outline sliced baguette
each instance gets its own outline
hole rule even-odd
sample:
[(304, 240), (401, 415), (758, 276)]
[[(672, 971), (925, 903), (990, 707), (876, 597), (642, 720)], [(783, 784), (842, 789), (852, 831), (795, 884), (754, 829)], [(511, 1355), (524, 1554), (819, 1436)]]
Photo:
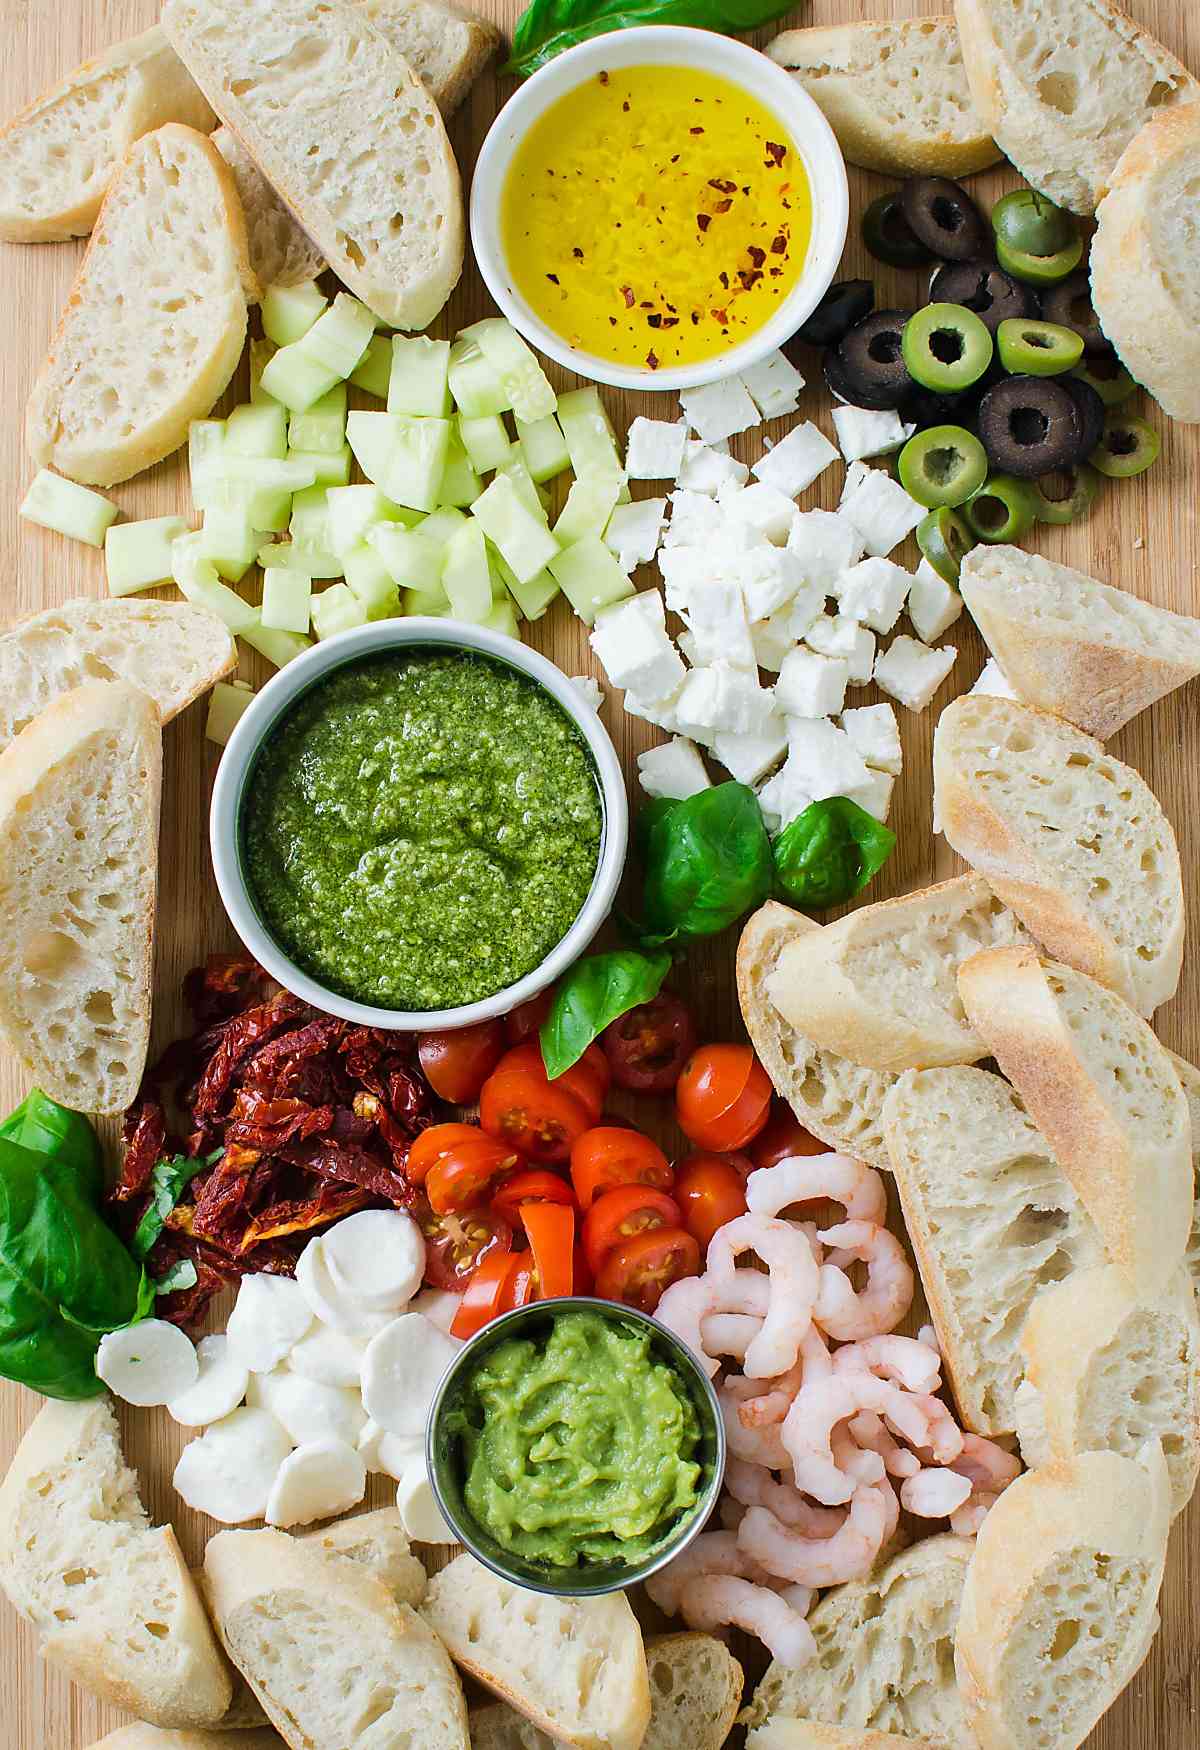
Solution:
[(1106, 753), (1101, 743), (1057, 717), (997, 696), (977, 695), (956, 699), (943, 711), (934, 736), (935, 806), (947, 840), (1016, 914), (1052, 957), (1084, 971), (1119, 993), (1141, 1013), (1148, 1016), (1176, 990), (1182, 965), (1184, 926), (1182, 876), (1175, 835), (1157, 799), (1137, 773)]
[(799, 1669), (771, 1663), (742, 1719), (756, 1725), (779, 1716), (809, 1720), (860, 1732), (889, 1732), (946, 1750), (961, 1750), (968, 1740), (952, 1667), (952, 1650), (964, 1581), (974, 1542), (947, 1534), (930, 1537), (892, 1556), (871, 1577), (833, 1588), (823, 1595), (809, 1616), (818, 1655)]
[(35, 461), (88, 484), (108, 486), (153, 465), (186, 442), (190, 420), (205, 416), (228, 384), (240, 360), (247, 329), (247, 286), (252, 286), (244, 218), (231, 172), (209, 139), (194, 130), (171, 124), (139, 139), (117, 167), (49, 351), (31, 392), (26, 418), (26, 440)]
[(1185, 66), (1109, 0), (954, 0), (970, 92), (983, 124), (1025, 179), (1057, 203), (1083, 215), (1094, 212), (1125, 147), (1155, 110), (1193, 98), (1198, 88)]
[(977, 1068), (951, 1067), (909, 1073), (901, 1078), (884, 1104), (885, 1131), (906, 1225), (961, 1417), (973, 1432), (990, 1437), (1012, 1433), (1017, 1426), (1016, 1396), (1024, 1373), (1020, 1341), (1026, 1317), (1037, 1296), (1076, 1268), (1100, 1263), (1104, 1256), (1097, 1231), (1072, 1186), (1011, 1087), (998, 1076)]
[(226, 627), (213, 613), (187, 603), (122, 599), (97, 601), (77, 600), (28, 618), (0, 639), (0, 751), (51, 701), (91, 680), (120, 680), (139, 687), (153, 699), (163, 723), (171, 720), (237, 665), (236, 646)]
[(300, 1535), (299, 1542), (316, 1544), (324, 1553), (352, 1561), (367, 1569), (384, 1584), (397, 1602), (415, 1607), (421, 1603), (427, 1586), (425, 1568), (412, 1552), (408, 1538), (402, 1527), (397, 1509), (393, 1506), (356, 1515)]
[(1115, 994), (1078, 971), (1041, 959), (1032, 948), (1017, 948), (981, 953), (960, 968), (958, 982), (966, 1011), (1050, 1146), (1103, 1239), (1108, 1257), (1141, 1292), (1167, 1281), (1184, 1257), (1190, 1238), (1193, 1201), (1190, 1119), (1186, 1100), (1169, 1056), (1147, 1024)]
[(650, 1716), (651, 1700), (641, 1631), (623, 1592), (585, 1599), (535, 1594), (500, 1579), (465, 1553), (431, 1578), (422, 1612), (461, 1668), (556, 1740), (583, 1750), (640, 1750)]
[(92, 229), (113, 171), (132, 142), (168, 123), (177, 122), (206, 133), (216, 124), (213, 113), (160, 30), (156, 26), (85, 63), (33, 101), (0, 131), (0, 238), (17, 242), (47, 242), (87, 235)]
[(960, 962), (982, 949), (1025, 940), (1024, 932), (979, 876), (965, 876), (908, 895), (861, 908), (817, 932), (799, 936), (783, 948), (764, 985), (767, 997), (784, 1021), (825, 1048), (876, 1070), (898, 1072), (911, 1068), (975, 1061), (987, 1053), (965, 1018), (954, 978)]
[(284, 1741), (274, 1730), (265, 1727), (242, 1732), (232, 1741), (225, 1727), (214, 1730), (165, 1731), (145, 1723), (137, 1723), (119, 1729), (96, 1743), (91, 1750), (283, 1750)]
[(779, 1715), (752, 1730), (746, 1738), (746, 1750), (905, 1750), (939, 1750), (939, 1746), (929, 1739), (900, 1734), (825, 1725), (812, 1721)]
[(220, 1533), (209, 1541), (204, 1558), (208, 1597), (224, 1646), (291, 1750), (383, 1750), (469, 1750), (466, 1713), (460, 1685), (443, 1646), (414, 1609), (396, 1601), (383, 1581), (354, 1561), (326, 1553), (317, 1542), (264, 1530)]
[(230, 129), (219, 127), (211, 138), (232, 172), (245, 216), (249, 256), (254, 275), (262, 291), (272, 286), (290, 287), (311, 282), (325, 270), (325, 259), (320, 249), (313, 243)]
[(162, 750), (158, 715), (149, 696), (123, 681), (89, 683), (55, 700), (0, 753), (0, 1028), (31, 1078), (52, 1097), (81, 1112), (120, 1114), (135, 1096), (144, 1067), (149, 1036)]
[(1200, 620), (1176, 614), (1038, 555), (1010, 546), (977, 546), (961, 565), (960, 594), (1018, 700), (1068, 720), (1103, 741), (1143, 710), (1200, 673)]
[(352, 0), (167, 0), (161, 19), (169, 38), (211, 103), (343, 282), (384, 321), (403, 329), (423, 329), (437, 316), (458, 280), (463, 262), (463, 212), (458, 170), (438, 108), (407, 62)]
[(228, 1707), (233, 1685), (171, 1527), (153, 1528), (138, 1496), (137, 1477), (124, 1463), (112, 1402), (99, 1396), (79, 1403), (53, 1402), (43, 1408), (22, 1440), (0, 1489), (0, 1584), (19, 1613), (38, 1630), (45, 1658), (96, 1696), (162, 1727), (205, 1726), (219, 1722)]
[(737, 987), (742, 1016), (756, 1052), (778, 1092), (806, 1128), (833, 1148), (866, 1161), (878, 1170), (891, 1171), (881, 1121), (884, 1098), (896, 1079), (890, 1072), (869, 1069), (820, 1046), (788, 1024), (767, 995), (766, 986), (787, 943), (820, 931), (820, 926), (802, 914), (771, 900), (754, 913), (742, 930), (737, 953)]
[(356, 0), (371, 20), (423, 82), (445, 119), (451, 117), (500, 45), (502, 34), (492, 22), (466, 7), (453, 4), (451, 0)]
[(970, 100), (956, 24), (951, 15), (889, 22), (876, 21), (785, 31), (768, 45), (766, 53), (793, 76), (822, 109), (849, 161), (865, 169), (896, 176), (929, 175), (955, 178), (972, 174), (996, 162), (1001, 155)]
[(1169, 1488), (1161, 1452), (1149, 1447), (1140, 1463), (1113, 1453), (1092, 1452), (1024, 1474), (1001, 1495), (984, 1522), (967, 1575), (956, 1639), (956, 1664), (967, 1722), (981, 1750), (1075, 1750), (1143, 1663), (1158, 1625), (1156, 1605), (1163, 1575), (1169, 1520)]
[(1193, 1195), (1194, 1196), (1192, 1226), (1185, 1262), (1200, 1295), (1200, 1069), (1174, 1053), (1168, 1053), (1179, 1079), (1188, 1105), (1192, 1139)]

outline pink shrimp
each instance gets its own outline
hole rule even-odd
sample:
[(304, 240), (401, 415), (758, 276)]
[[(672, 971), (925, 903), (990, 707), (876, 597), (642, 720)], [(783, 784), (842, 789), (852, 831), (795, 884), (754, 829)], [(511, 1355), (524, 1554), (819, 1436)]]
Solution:
[(914, 1453), (899, 1445), (886, 1428), (881, 1418), (873, 1412), (864, 1411), (850, 1420), (848, 1427), (859, 1447), (878, 1453), (882, 1460), (888, 1475), (903, 1478), (911, 1476), (921, 1469), (920, 1461)]
[(841, 1528), (845, 1515), (843, 1508), (818, 1506), (812, 1503), (793, 1486), (785, 1481), (776, 1481), (766, 1469), (734, 1458), (726, 1461), (725, 1486), (728, 1494), (745, 1507), (757, 1506), (769, 1509), (778, 1520), (814, 1541), (831, 1537)]
[(964, 1437), (962, 1453), (948, 1467), (971, 1482), (971, 1492), (964, 1505), (950, 1516), (951, 1531), (964, 1536), (973, 1536), (977, 1534), (988, 1512), (1003, 1491), (1021, 1474), (1022, 1466), (1018, 1458), (996, 1443), (978, 1435), (967, 1433)]
[(782, 1422), (801, 1384), (816, 1378), (828, 1377), (832, 1370), (833, 1363), (823, 1338), (816, 1326), (810, 1326), (800, 1344), (800, 1354), (796, 1366), (778, 1380), (761, 1382), (768, 1388), (760, 1398), (753, 1398), (743, 1401), (739, 1414), (744, 1426), (753, 1427)]
[(732, 1576), (704, 1575), (689, 1581), (681, 1591), (680, 1610), (689, 1627), (708, 1633), (727, 1625), (737, 1626), (762, 1641), (775, 1661), (792, 1669), (804, 1665), (816, 1654), (815, 1640), (806, 1620), (781, 1594)]
[(923, 1468), (903, 1482), (900, 1492), (900, 1501), (905, 1510), (919, 1517), (933, 1519), (948, 1518), (965, 1504), (972, 1492), (972, 1486), (966, 1478), (946, 1468)]
[(700, 1320), (700, 1335), (703, 1355), (707, 1357), (722, 1356), (742, 1361), (750, 1345), (761, 1330), (763, 1319), (752, 1315), (734, 1312), (710, 1312)]
[(678, 1614), (680, 1593), (683, 1587), (699, 1576), (720, 1574), (759, 1580), (763, 1577), (753, 1560), (740, 1546), (734, 1531), (700, 1533), (684, 1551), (646, 1581), (646, 1590), (657, 1606), (669, 1615)]
[(926, 1394), (936, 1390), (940, 1383), (940, 1358), (937, 1352), (921, 1342), (903, 1336), (884, 1334), (843, 1345), (833, 1355), (834, 1370), (861, 1369), (894, 1381), (907, 1390)]
[(866, 1409), (882, 1416), (905, 1440), (918, 1444), (930, 1438), (929, 1417), (917, 1399), (869, 1373), (852, 1371), (803, 1385), (782, 1427), (782, 1442), (792, 1462), (796, 1486), (825, 1505), (836, 1505), (850, 1500), (856, 1483), (835, 1462), (832, 1446), (833, 1429)]
[(837, 1152), (822, 1155), (790, 1157), (750, 1175), (746, 1184), (747, 1207), (751, 1212), (774, 1217), (792, 1205), (825, 1200), (842, 1205), (848, 1220), (861, 1220), (880, 1225), (886, 1220), (887, 1204), (886, 1191), (881, 1176), (865, 1163)]
[[(840, 1341), (854, 1341), (890, 1333), (909, 1310), (916, 1281), (898, 1240), (884, 1227), (853, 1220), (822, 1232), (822, 1243), (835, 1249), (834, 1257), (822, 1266), (813, 1317), (825, 1334)], [(863, 1291), (856, 1293), (843, 1266), (854, 1259), (867, 1263), (869, 1277)]]
[(882, 1457), (875, 1451), (861, 1447), (854, 1438), (847, 1423), (841, 1423), (831, 1431), (830, 1444), (834, 1462), (842, 1472), (860, 1484), (872, 1485), (882, 1481), (886, 1473)]
[(736, 1276), (735, 1261), (739, 1254), (753, 1250), (769, 1268), (770, 1299), (762, 1330), (748, 1348), (744, 1362), (747, 1374), (758, 1379), (773, 1379), (789, 1371), (795, 1364), (802, 1339), (811, 1325), (818, 1284), (818, 1268), (807, 1237), (790, 1223), (747, 1213), (719, 1229), (710, 1243), (707, 1256), (708, 1273), (717, 1279), (721, 1295)]
[(844, 1524), (832, 1538), (812, 1541), (786, 1526), (766, 1508), (750, 1507), (737, 1532), (740, 1547), (759, 1565), (779, 1577), (815, 1589), (862, 1577), (869, 1572), (885, 1540), (889, 1507), (880, 1490), (862, 1485), (855, 1490)]
[(717, 1392), (725, 1429), (728, 1451), (736, 1458), (774, 1470), (788, 1470), (790, 1461), (781, 1436), (781, 1425), (775, 1424), (757, 1428), (748, 1428), (741, 1421), (739, 1411), (742, 1404), (760, 1393), (760, 1382), (748, 1382), (739, 1378), (726, 1379)]
[(718, 1372), (720, 1363), (705, 1352), (702, 1334), (704, 1317), (711, 1311), (711, 1288), (705, 1276), (694, 1276), (681, 1279), (671, 1284), (660, 1297), (655, 1316), (687, 1346), (710, 1378)]
[(718, 1511), (718, 1516), (722, 1529), (735, 1533), (747, 1508), (729, 1493), (724, 1493), (720, 1499)]
[(936, 1464), (950, 1466), (964, 1451), (965, 1436), (945, 1403), (933, 1394), (911, 1393), (912, 1400), (919, 1405), (927, 1419), (928, 1435), (924, 1441), (912, 1443), (930, 1452)]

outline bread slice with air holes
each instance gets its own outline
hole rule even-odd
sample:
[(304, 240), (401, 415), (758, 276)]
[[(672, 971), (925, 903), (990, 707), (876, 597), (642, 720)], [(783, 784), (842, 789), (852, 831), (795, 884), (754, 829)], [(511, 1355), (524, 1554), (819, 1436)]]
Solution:
[(767, 54), (793, 76), (824, 112), (848, 161), (865, 169), (896, 176), (929, 175), (955, 178), (972, 174), (996, 162), (1001, 154), (973, 106), (967, 85), (954, 17), (942, 16), (884, 22), (866, 22), (784, 31), (767, 46)]
[(87, 1113), (116, 1114), (128, 1107), (140, 1084), (149, 1038), (162, 750), (159, 717), (150, 697), (129, 683), (96, 681), (63, 695), (38, 715), (0, 754), (0, 1029), (33, 1081), (61, 1103)]
[(459, 172), (437, 106), (408, 63), (353, 0), (167, 0), (161, 19), (169, 38), (203, 92), (343, 282), (384, 321), (406, 330), (422, 329), (434, 320), (459, 279), (463, 260), (463, 214)]
[(1188, 1105), (1192, 1136), (1193, 1206), (1192, 1228), (1185, 1261), (1200, 1295), (1200, 1069), (1171, 1051), (1169, 1056), (1180, 1081)]
[(491, 21), (451, 0), (355, 0), (395, 50), (403, 56), (426, 87), (445, 119), (453, 115), (499, 46), (503, 35)]
[(312, 242), (232, 131), (220, 126), (211, 138), (232, 172), (245, 216), (249, 256), (256, 280), (263, 291), (272, 286), (292, 287), (313, 281), (326, 269), (323, 252)]
[(652, 1710), (641, 1630), (623, 1592), (585, 1599), (536, 1594), (499, 1578), (465, 1553), (431, 1578), (422, 1611), (458, 1665), (557, 1741), (584, 1750), (640, 1750)]
[(900, 1078), (884, 1105), (885, 1133), (908, 1232), (960, 1414), (971, 1431), (989, 1437), (1013, 1433), (1017, 1426), (1016, 1396), (1025, 1370), (1019, 1343), (1025, 1320), (1038, 1295), (1077, 1269), (1104, 1262), (1100, 1233), (1012, 1087), (989, 1071), (962, 1066), (910, 1072)]
[(1028, 182), (1058, 204), (1085, 215), (1094, 212), (1129, 141), (1157, 109), (1192, 100), (1199, 93), (1195, 80), (1180, 62), (1110, 0), (954, 0), (964, 63), (974, 105), (1000, 148)]
[(124, 1463), (112, 1402), (102, 1395), (84, 1402), (51, 1402), (42, 1409), (22, 1440), (0, 1489), (0, 1584), (19, 1613), (38, 1630), (44, 1658), (95, 1695), (163, 1727), (206, 1726), (221, 1720), (231, 1700), (231, 1679), (170, 1526), (153, 1528), (138, 1495), (137, 1477)]
[(1111, 1452), (1091, 1452), (1024, 1474), (1002, 1494), (984, 1521), (967, 1574), (956, 1638), (956, 1667), (968, 1727), (981, 1750), (1075, 1750), (1143, 1663), (1158, 1625), (1157, 1603), (1166, 1555), (1170, 1494), (1162, 1452), (1151, 1445), (1135, 1461)]
[(1100, 742), (1059, 718), (1008, 699), (979, 694), (957, 698), (943, 711), (934, 734), (935, 806), (946, 838), (1054, 958), (1082, 970), (1119, 993), (1143, 1015), (1149, 1015), (1176, 991), (1182, 966), (1185, 919), (1181, 868), (1174, 832), (1155, 796), (1137, 773), (1106, 752)]
[(87, 235), (92, 230), (111, 176), (129, 146), (145, 134), (174, 121), (207, 133), (215, 124), (215, 116), (157, 25), (80, 66), (29, 104), (0, 131), (0, 238), (16, 242), (47, 242)]
[(981, 546), (972, 550), (963, 561), (960, 580), (962, 598), (1019, 701), (1064, 718), (1102, 741), (1108, 738), (1144, 709), (1200, 673), (1200, 620), (1173, 613), (1063, 565), (1012, 546)]
[(115, 171), (67, 303), (28, 402), (26, 440), (34, 460), (83, 483), (106, 486), (128, 478), (164, 458), (186, 441), (191, 420), (207, 415), (228, 384), (240, 360), (247, 329), (247, 286), (253, 287), (243, 214), (231, 173), (210, 139), (194, 130), (172, 124), (145, 136), (132, 146)]
[(116, 1730), (92, 1746), (92, 1750), (285, 1750), (284, 1741), (274, 1730), (266, 1727), (241, 1731), (232, 1740), (227, 1734), (229, 1729), (165, 1731), (145, 1723), (136, 1723)]
[(397, 1509), (393, 1506), (355, 1515), (300, 1535), (300, 1541), (318, 1546), (324, 1553), (357, 1563), (383, 1582), (397, 1602), (416, 1607), (422, 1602), (427, 1585), (426, 1573), (422, 1563), (412, 1552), (408, 1538), (402, 1527)]
[(746, 1739), (746, 1750), (907, 1750), (943, 1750), (943, 1744), (927, 1738), (826, 1725), (818, 1722), (779, 1715), (751, 1730)]
[(967, 1014), (1050, 1146), (1101, 1235), (1109, 1258), (1142, 1293), (1164, 1282), (1183, 1261), (1190, 1238), (1193, 1205), (1192, 1140), (1187, 1102), (1169, 1056), (1148, 1025), (1113, 992), (1073, 969), (1040, 958), (1033, 948), (1017, 948), (984, 952), (962, 965), (957, 980)]

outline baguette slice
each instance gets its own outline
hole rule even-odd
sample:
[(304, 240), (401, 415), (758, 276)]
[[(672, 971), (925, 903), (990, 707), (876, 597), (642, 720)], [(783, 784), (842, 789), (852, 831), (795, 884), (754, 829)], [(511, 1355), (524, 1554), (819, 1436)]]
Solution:
[(0, 1029), (35, 1083), (63, 1104), (88, 1113), (120, 1114), (134, 1099), (145, 1063), (149, 1037), (162, 751), (159, 717), (150, 697), (129, 683), (96, 681), (63, 695), (40, 713), (0, 755)]
[(427, 1584), (425, 1568), (412, 1552), (408, 1538), (402, 1527), (397, 1509), (393, 1506), (355, 1515), (299, 1535), (299, 1542), (314, 1544), (327, 1554), (351, 1561), (365, 1568), (385, 1585), (397, 1603), (417, 1607), (423, 1599)]
[(173, 121), (207, 133), (215, 124), (215, 116), (157, 25), (82, 65), (29, 104), (0, 131), (0, 238), (17, 242), (46, 242), (87, 235), (92, 230), (111, 176), (130, 145), (145, 134)]
[(1193, 1208), (1192, 1227), (1185, 1262), (1200, 1294), (1200, 1069), (1174, 1053), (1169, 1053), (1172, 1064), (1180, 1080), (1188, 1106), (1191, 1126), (1193, 1183)]
[(1026, 940), (1023, 931), (979, 876), (965, 876), (907, 895), (865, 907), (785, 945), (765, 983), (766, 995), (784, 1021), (822, 1047), (876, 1070), (898, 1072), (911, 1068), (976, 1061), (987, 1053), (965, 1017), (954, 980), (959, 963), (982, 949)]
[(962, 562), (960, 594), (1019, 701), (1068, 720), (1103, 741), (1143, 710), (1200, 673), (1200, 620), (1176, 614), (1037, 555), (1011, 546), (978, 546)]
[(1161, 1442), (1171, 1487), (1172, 1511), (1177, 1516), (1189, 1502), (1200, 1470), (1200, 1327), (1191, 1277), (1181, 1269), (1164, 1286), (1148, 1296), (1135, 1296), (1113, 1266), (1079, 1271), (1037, 1297), (1025, 1325), (1021, 1343), (1027, 1374), (1021, 1394), (1019, 1425), (1023, 1458), (1032, 1466), (1072, 1458), (1085, 1451), (1109, 1450), (1134, 1459), (1147, 1440)]
[(958, 698), (943, 711), (934, 735), (935, 805), (947, 840), (1017, 915), (1051, 956), (1088, 974), (1119, 993), (1142, 1014), (1149, 1015), (1176, 990), (1182, 966), (1184, 923), (1182, 876), (1175, 835), (1157, 799), (1137, 773), (1105, 752), (1101, 743), (1058, 718), (997, 696), (977, 695)]
[(1186, 1100), (1170, 1058), (1149, 1027), (1111, 991), (1073, 969), (1040, 959), (1033, 949), (1019, 948), (981, 953), (959, 969), (959, 987), (969, 1016), (1041, 1131), (1102, 1236), (1109, 1259), (1143, 1292), (1167, 1280), (1184, 1258), (1190, 1238), (1193, 1203), (1190, 1119)]
[(290, 287), (310, 282), (324, 272), (326, 264), (321, 250), (312, 242), (239, 141), (227, 127), (219, 127), (211, 137), (233, 175), (246, 220), (249, 257), (257, 283), (264, 290), (272, 286)]
[(1074, 1270), (1104, 1261), (1099, 1235), (1072, 1186), (1011, 1087), (997, 1076), (977, 1068), (953, 1067), (908, 1073), (900, 1079), (885, 1103), (885, 1130), (906, 1225), (961, 1417), (973, 1432), (990, 1437), (1012, 1433), (1018, 1425), (1016, 1399), (1024, 1368), (1020, 1340), (1027, 1315), (1040, 1293)]
[(1128, 143), (1155, 111), (1196, 96), (1196, 82), (1180, 62), (1109, 0), (954, 0), (963, 57), (972, 98), (986, 128), (1025, 179), (1057, 203), (1083, 215), (1094, 212)]
[(868, 1069), (818, 1045), (788, 1024), (767, 996), (766, 986), (787, 943), (819, 932), (821, 927), (801, 913), (770, 900), (753, 914), (743, 929), (737, 952), (737, 986), (742, 1015), (756, 1053), (768, 1072), (777, 1092), (789, 1103), (799, 1121), (820, 1140), (883, 1171), (891, 1171), (882, 1125), (883, 1102), (896, 1077), (888, 1072)]
[(237, 665), (236, 644), (223, 623), (210, 611), (185, 603), (122, 599), (98, 601), (76, 600), (31, 617), (0, 638), (0, 751), (51, 701), (91, 680), (121, 680), (140, 688), (152, 698), (164, 723), (172, 719)]
[(167, 0), (161, 19), (169, 38), (211, 103), (343, 282), (384, 321), (402, 329), (423, 329), (436, 317), (459, 279), (463, 260), (463, 214), (459, 172), (437, 107), (407, 62), (351, 0)]
[(752, 1730), (746, 1738), (746, 1750), (905, 1750), (941, 1750), (941, 1744), (927, 1738), (915, 1738), (909, 1735), (824, 1725), (813, 1721), (779, 1715)]
[(153, 1528), (138, 1495), (136, 1475), (124, 1464), (113, 1406), (105, 1396), (84, 1401), (47, 1403), (29, 1428), (0, 1487), (0, 1583), (18, 1612), (39, 1631), (44, 1657), (93, 1694), (163, 1727), (205, 1726), (220, 1721), (231, 1699), (231, 1680), (171, 1527)]
[(416, 1611), (396, 1601), (383, 1581), (355, 1562), (325, 1552), (317, 1542), (264, 1530), (219, 1533), (209, 1541), (204, 1558), (208, 1597), (226, 1652), (248, 1680), (269, 1718), (293, 1750), (411, 1750), (469, 1750), (466, 1711), (459, 1682), (444, 1648)]
[(247, 329), (247, 287), (253, 287), (242, 210), (231, 173), (209, 138), (174, 123), (136, 141), (116, 169), (49, 351), (31, 393), (26, 416), (26, 439), (34, 460), (84, 483), (108, 486), (153, 465), (186, 442), (190, 420), (206, 416), (228, 384), (240, 360)]
[(500, 1579), (464, 1552), (431, 1579), (422, 1612), (460, 1666), (557, 1741), (584, 1750), (640, 1750), (652, 1707), (641, 1630), (623, 1592), (585, 1599), (536, 1594)]
[(91, 1750), (283, 1750), (284, 1740), (273, 1730), (265, 1727), (241, 1732), (232, 1740), (227, 1734), (227, 1727), (211, 1731), (203, 1730), (165, 1731), (145, 1723), (136, 1723), (117, 1730), (95, 1744)]
[(1113, 1453), (1092, 1452), (1022, 1475), (1000, 1497), (981, 1528), (964, 1590), (956, 1640), (956, 1666), (968, 1725), (981, 1750), (1075, 1750), (1143, 1663), (1158, 1625), (1156, 1605), (1163, 1575), (1169, 1520), (1169, 1488), (1161, 1452), (1148, 1447), (1139, 1463)]
[(858, 1733), (892, 1732), (904, 1739), (928, 1740), (939, 1750), (959, 1750), (969, 1741), (952, 1669), (952, 1651), (963, 1585), (975, 1542), (948, 1534), (928, 1538), (892, 1556), (871, 1577), (832, 1588), (822, 1596), (809, 1617), (818, 1655), (802, 1668), (788, 1668), (772, 1662), (742, 1718), (755, 1726), (779, 1716), (812, 1720)]
[(890, 22), (867, 22), (785, 31), (767, 46), (767, 54), (794, 77), (822, 109), (850, 163), (888, 176), (930, 175), (955, 178), (970, 175), (999, 160), (1000, 153), (970, 100), (957, 28), (951, 15)]
[(449, 0), (356, 0), (364, 12), (425, 85), (444, 118), (452, 116), (501, 43), (502, 34), (492, 22), (464, 6), (455, 5)]

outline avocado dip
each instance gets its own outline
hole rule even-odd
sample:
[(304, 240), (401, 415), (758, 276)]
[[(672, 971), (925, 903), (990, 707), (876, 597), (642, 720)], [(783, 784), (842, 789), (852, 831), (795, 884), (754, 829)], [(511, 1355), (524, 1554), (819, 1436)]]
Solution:
[(542, 1341), (513, 1337), (493, 1349), (469, 1378), (446, 1423), (460, 1441), (463, 1458), (463, 1500), (474, 1519), (503, 1547), (521, 1557), (565, 1568), (588, 1562), (639, 1564), (664, 1544), (700, 1498), (700, 1432), (696, 1410), (680, 1375), (650, 1353), (651, 1333), (586, 1310), (560, 1313)]
[(602, 840), (602, 804), (590, 752), (574, 724), (548, 692), (501, 662), (459, 651), (404, 650), (350, 663), (326, 676), (296, 701), (266, 739), (243, 797), (241, 823), (243, 866), (263, 923), (298, 966), (325, 986), (356, 1001), (393, 1009), (428, 1010), (458, 1006), (493, 995), (537, 968), (571, 927), (591, 888)]

